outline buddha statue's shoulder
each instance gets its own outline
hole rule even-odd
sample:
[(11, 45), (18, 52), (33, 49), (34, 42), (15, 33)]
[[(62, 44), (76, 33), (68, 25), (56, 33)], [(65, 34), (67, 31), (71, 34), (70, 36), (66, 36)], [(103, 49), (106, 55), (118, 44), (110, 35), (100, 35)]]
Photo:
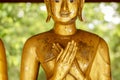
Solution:
[[(109, 59), (108, 58), (109, 56), (108, 52), (109, 53), (107, 42), (101, 37), (98, 35), (97, 34), (86, 31), (82, 30), (78, 30), (78, 33), (81, 37), (80, 36), (81, 40), (82, 41), (86, 43), (87, 45), (92, 47), (91, 50), (93, 49), (94, 52), (98, 51), (99, 54), (100, 52), (101, 57), (102, 55), (104, 59)], [(104, 56), (105, 54), (106, 56)], [(105, 57), (107, 56), (107, 58)], [(81, 42), (81, 43), (82, 43), (83, 42)]]
[(87, 50), (91, 50), (87, 52), (92, 52), (89, 54), (94, 54), (97, 52), (95, 51), (100, 51), (104, 50), (104, 51), (108, 49), (108, 48), (107, 44), (105, 40), (99, 36), (97, 34), (82, 30), (78, 30), (77, 34), (78, 36), (76, 41), (80, 41), (78, 43), (79, 48), (80, 46), (80, 51), (84, 51), (86, 48), (86, 52)]
[(81, 36), (82, 40), (96, 43), (99, 43), (99, 45), (107, 45), (106, 41), (100, 36), (94, 33), (82, 30), (78, 30), (78, 34)]
[(55, 57), (52, 53), (51, 51), (52, 47), (52, 43), (54, 43), (52, 41), (54, 40), (50, 39), (54, 36), (54, 33), (52, 31), (49, 31), (45, 32), (34, 35), (28, 39), (27, 40), (25, 43), (24, 48), (25, 49), (29, 50), (27, 51), (31, 50), (35, 52), (38, 56), (41, 62), (48, 61), (50, 58), (50, 60), (54, 58)]
[(82, 30), (78, 30), (75, 36), (77, 36), (74, 38), (78, 39), (76, 40), (86, 44), (87, 45), (97, 47), (100, 41), (100, 39), (103, 39), (101, 37), (94, 33)]
[(26, 40), (26, 43), (29, 44), (30, 43), (31, 44), (32, 42), (32, 46), (34, 45), (38, 45), (36, 44), (41, 43), (39, 42), (45, 40), (46, 36), (48, 38), (53, 36), (53, 32), (51, 31), (46, 31), (48, 32), (43, 32), (32, 36)]
[(85, 39), (90, 40), (88, 39), (93, 40), (97, 40), (101, 38), (101, 37), (94, 33), (83, 30), (78, 30), (77, 34), (84, 38)]

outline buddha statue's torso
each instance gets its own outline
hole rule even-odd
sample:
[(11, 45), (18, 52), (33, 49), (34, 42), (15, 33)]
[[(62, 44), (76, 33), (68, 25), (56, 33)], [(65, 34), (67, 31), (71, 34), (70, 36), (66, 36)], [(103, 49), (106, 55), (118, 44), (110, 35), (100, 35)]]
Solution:
[(52, 31), (46, 32), (48, 33), (43, 33), (40, 35), (33, 36), (35, 37), (37, 41), (37, 45), (36, 50), (37, 56), (41, 64), (45, 71), (47, 78), (51, 77), (53, 75), (54, 69), (56, 62), (55, 64), (56, 57), (57, 57), (59, 53), (55, 53), (53, 47), (52, 49), (53, 43), (59, 43), (62, 48), (64, 49), (66, 47), (67, 43), (71, 41), (72, 40), (74, 40), (77, 44), (78, 49), (77, 52), (74, 62), (71, 68), (73, 69), (72, 72), (72, 74), (68, 74), (69, 77), (72, 77), (67, 79), (67, 75), (65, 80), (77, 80), (77, 74), (76, 70), (81, 70), (85, 74), (88, 69), (89, 67), (90, 69), (91, 64), (93, 61), (96, 54), (96, 50), (99, 42), (99, 37), (94, 34), (91, 35), (90, 33), (79, 30), (78, 30), (76, 34), (69, 36), (61, 36), (56, 34)]

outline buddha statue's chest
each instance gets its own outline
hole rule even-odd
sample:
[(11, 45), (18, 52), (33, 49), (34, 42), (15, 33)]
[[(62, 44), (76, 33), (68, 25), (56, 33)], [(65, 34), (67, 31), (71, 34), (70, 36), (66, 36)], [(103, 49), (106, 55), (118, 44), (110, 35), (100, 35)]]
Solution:
[[(56, 53), (53, 47), (53, 43), (54, 44), (58, 43), (63, 49), (65, 49), (69, 41), (71, 41), (71, 40), (67, 38), (60, 40), (62, 39), (52, 39), (46, 38), (48, 39), (39, 40), (41, 44), (39, 46), (37, 52), (38, 50), (38, 55), (43, 63), (46, 63), (53, 60), (54, 59), (56, 59), (59, 54), (60, 53)], [(85, 71), (89, 64), (92, 60), (94, 57), (96, 48), (95, 50), (95, 46), (93, 46), (90, 44), (88, 44), (88, 43), (81, 40), (78, 40), (74, 39), (74, 40), (77, 44), (78, 49), (77, 52), (76, 57), (75, 57), (79, 66), (80, 66), (83, 71)]]

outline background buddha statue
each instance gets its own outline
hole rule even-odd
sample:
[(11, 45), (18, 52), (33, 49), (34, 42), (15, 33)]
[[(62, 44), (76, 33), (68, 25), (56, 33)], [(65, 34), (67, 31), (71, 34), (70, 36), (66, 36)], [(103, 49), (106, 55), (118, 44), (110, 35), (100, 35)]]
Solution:
[(2, 40), (0, 38), (0, 80), (8, 80), (7, 69), (7, 64), (6, 57), (5, 50)]

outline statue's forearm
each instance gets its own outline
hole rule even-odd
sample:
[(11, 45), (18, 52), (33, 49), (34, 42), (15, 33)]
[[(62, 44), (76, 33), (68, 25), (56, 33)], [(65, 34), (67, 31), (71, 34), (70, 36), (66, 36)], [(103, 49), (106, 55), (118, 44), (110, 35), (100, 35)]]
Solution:
[(70, 69), (69, 73), (74, 76), (77, 80), (85, 80), (83, 79), (88, 80), (89, 80), (85, 75), (85, 74), (81, 69), (79, 66), (77, 61), (75, 57), (73, 64)]
[(65, 76), (69, 73), (68, 72), (64, 72), (63, 70), (63, 72), (60, 70), (56, 70), (58, 71), (54, 72), (53, 76), (48, 80), (64, 80)]
[(64, 77), (63, 77), (59, 75), (54, 75), (56, 76), (52, 76), (49, 80), (64, 80)]
[(111, 72), (110, 68), (110, 65), (108, 65), (109, 67), (107, 68), (106, 69), (101, 75), (102, 75), (101, 78), (101, 80), (111, 80), (112, 78), (111, 79), (111, 74), (110, 70)]

